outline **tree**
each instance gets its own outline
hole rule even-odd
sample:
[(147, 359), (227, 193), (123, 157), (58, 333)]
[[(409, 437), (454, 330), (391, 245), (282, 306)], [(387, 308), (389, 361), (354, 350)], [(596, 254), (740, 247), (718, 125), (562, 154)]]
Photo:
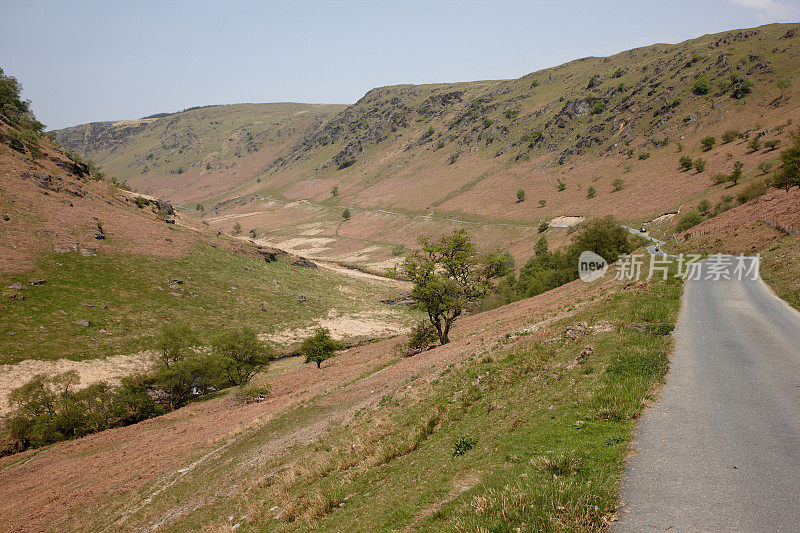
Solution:
[(679, 220), (675, 228), (675, 232), (680, 233), (689, 229), (701, 223), (704, 219), (700, 213), (696, 211), (690, 211), (690, 212), (682, 216)]
[(161, 332), (156, 341), (157, 359), (164, 367), (168, 368), (172, 365), (187, 358), (195, 352), (190, 349), (198, 344), (198, 340), (196, 336), (189, 327), (183, 324), (163, 324)]
[(780, 155), (782, 166), (776, 174), (773, 185), (778, 188), (784, 189), (788, 192), (792, 187), (796, 186), (800, 189), (800, 128), (797, 133), (793, 134), (794, 146), (782, 151)]
[(697, 172), (697, 173), (701, 173), (705, 170), (706, 166), (706, 162), (705, 160), (701, 158), (697, 158), (694, 162), (694, 167)]
[(336, 355), (336, 352), (344, 348), (343, 344), (333, 339), (330, 335), (330, 331), (326, 328), (319, 328), (313, 336), (307, 338), (301, 343), (300, 353), (306, 356), (305, 363), (315, 362), (318, 368), (321, 368), (321, 363), (330, 358)]
[(547, 203), (547, 200), (543, 199), (540, 199), (539, 202), (539, 207), (541, 208), (546, 207)]
[(713, 148), (716, 143), (716, 138), (712, 136), (707, 136), (701, 140), (701, 144), (703, 152), (704, 151), (709, 151)]
[(331, 195), (334, 197), (338, 196), (338, 186), (333, 186), (331, 190)]
[(693, 93), (697, 95), (705, 95), (710, 91), (710, 87), (708, 79), (705, 75), (698, 77), (693, 86)]
[(775, 150), (780, 143), (780, 139), (774, 139), (767, 141), (764, 143), (764, 147), (769, 151), (771, 151)]
[(420, 237), (419, 241), (422, 248), (408, 257), (403, 265), (403, 270), (407, 278), (415, 284), (411, 294), (426, 312), (431, 323), (436, 330), (441, 344), (446, 344), (450, 341), (449, 334), (452, 324), (463, 312), (468, 303), (476, 301), (486, 293), (489, 286), (489, 279), (505, 273), (487, 257), (479, 258), (475, 251), (473, 243), (466, 230), (460, 229), (436, 239)]
[(349, 208), (345, 208), (342, 214), (342, 218), (346, 221), (347, 221), (351, 218), (351, 214)]
[(759, 136), (755, 135), (750, 141), (748, 144), (749, 149), (753, 152), (757, 152), (761, 147), (761, 140)]
[(624, 180), (621, 178), (615, 178), (612, 182), (612, 191), (615, 192), (621, 191), (624, 187)]
[(702, 214), (707, 214), (711, 209), (711, 204), (709, 200), (705, 199), (704, 199), (699, 202), (699, 203), (697, 207), (698, 211)]
[(560, 192), (564, 191), (566, 188), (566, 184), (560, 179), (559, 178), (557, 185), (557, 190)]
[(596, 188), (595, 190), (594, 186), (590, 186), (587, 191), (587, 198), (591, 199), (596, 197)]
[(256, 332), (248, 327), (240, 330), (230, 330), (221, 332), (212, 339), (211, 344), (213, 352), (219, 358), (220, 370), (229, 385), (242, 385), (247, 383), (259, 372), (270, 363), (274, 357), (274, 353), (265, 343), (258, 339)]
[(233, 228), (234, 233), (237, 235), (241, 234), (242, 228), (241, 224), (239, 222), (235, 222), (237, 223), (234, 223)]
[(745, 78), (741, 77), (736, 74), (731, 74), (730, 79), (730, 86), (732, 90), (731, 97), (735, 99), (739, 99), (743, 98), (752, 92), (752, 82)]
[(686, 171), (690, 170), (693, 166), (693, 161), (691, 157), (687, 156), (681, 156), (679, 160), (679, 163), (681, 167), (684, 171)]
[(734, 164), (734, 171), (729, 175), (728, 180), (732, 182), (735, 186), (742, 177), (743, 162), (737, 160)]
[(523, 189), (519, 189), (516, 194), (517, 198), (517, 203), (519, 203), (524, 202), (526, 195), (524, 190)]

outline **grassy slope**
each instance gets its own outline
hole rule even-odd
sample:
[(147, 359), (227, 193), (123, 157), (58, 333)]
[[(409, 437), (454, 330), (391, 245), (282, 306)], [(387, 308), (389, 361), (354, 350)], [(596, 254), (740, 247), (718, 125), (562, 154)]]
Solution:
[[(380, 300), (394, 296), (397, 291), (323, 271), (292, 266), (285, 257), (270, 264), (198, 243), (187, 255), (176, 258), (161, 258), (119, 253), (86, 258), (78, 254), (55, 254), (41, 259), (34, 270), (14, 275), (0, 275), (3, 287), (18, 281), (26, 286), (29, 279), (45, 278), (47, 283), (22, 290), (25, 300), (8, 299), (0, 325), (3, 348), (0, 365), (26, 359), (82, 359), (148, 349), (163, 322), (181, 321), (208, 333), (224, 327), (250, 326), (268, 334), (287, 327), (302, 327), (311, 324), (313, 318), (324, 318), (334, 307), (341, 313), (370, 311), (381, 308)], [(91, 327), (78, 325), (77, 320), (89, 320)], [(298, 302), (297, 295), (305, 296), (306, 302)]]
[[(576, 321), (611, 320), (620, 332), (596, 333), (587, 338), (570, 339), (557, 334), (556, 340), (544, 342), (541, 337), (501, 337), (483, 349), (478, 348), (439, 375), (413, 375), (371, 407), (361, 408), (356, 400), (347, 405), (331, 405), (327, 392), (256, 428), (243, 431), (214, 459), (167, 488), (151, 505), (130, 515), (126, 525), (151, 523), (166, 516), (165, 530), (176, 531), (243, 524), (242, 530), (304, 530), (311, 527), (325, 530), (386, 531), (412, 526), (424, 530), (509, 530), (526, 526), (541, 530), (603, 530), (615, 509), (623, 463), (634, 422), (653, 387), (661, 381), (666, 369), (672, 338), (636, 333), (623, 326), (630, 321), (651, 321), (675, 324), (682, 287), (672, 283), (614, 289), (570, 318), (555, 323), (548, 331), (559, 332)], [(311, 444), (269, 447), (270, 443), (302, 431), (309, 427), (315, 436)], [(323, 432), (311, 429), (343, 409), (356, 409), (354, 418)], [(453, 457), (453, 441), (462, 435), (478, 438), (476, 446), (461, 457)], [(579, 355), (586, 345), (593, 346), (593, 354), (581, 361)], [(385, 367), (374, 367), (362, 380)], [(155, 487), (140, 492), (142, 498)]]

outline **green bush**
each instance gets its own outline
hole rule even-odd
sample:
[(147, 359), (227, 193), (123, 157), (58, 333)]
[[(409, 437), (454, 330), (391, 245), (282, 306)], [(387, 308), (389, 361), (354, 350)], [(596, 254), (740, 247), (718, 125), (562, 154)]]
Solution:
[(770, 151), (775, 150), (780, 143), (780, 139), (774, 139), (765, 142), (764, 145), (765, 148)]
[(722, 143), (727, 144), (741, 137), (741, 133), (737, 130), (728, 130), (723, 133), (722, 138)]
[(524, 201), (526, 197), (525, 191), (523, 189), (519, 189), (516, 194), (517, 198), (517, 203), (519, 203), (524, 202)]
[(701, 214), (706, 214), (710, 211), (712, 206), (711, 205), (710, 201), (706, 199), (704, 199), (699, 202), (697, 209)]
[(693, 161), (691, 157), (687, 156), (681, 156), (679, 160), (679, 163), (681, 167), (684, 171), (686, 171), (690, 170), (693, 166)]
[(435, 343), (438, 338), (436, 331), (429, 321), (425, 320), (421, 320), (412, 328), (407, 345), (409, 352), (425, 349), (430, 345)]
[(710, 85), (707, 76), (699, 76), (694, 83), (692, 90), (694, 94), (699, 95), (706, 95), (710, 90)]
[(225, 385), (230, 386), (246, 384), (274, 358), (275, 354), (266, 344), (259, 340), (255, 331), (249, 328), (244, 328), (240, 330), (227, 330), (216, 335), (211, 342), (212, 353), (219, 359), (216, 363), (221, 373), (220, 377), (225, 380)]
[(453, 457), (455, 457), (463, 455), (473, 448), (478, 442), (477, 438), (469, 436), (460, 436), (454, 443)]
[(679, 220), (675, 228), (675, 232), (678, 233), (685, 231), (697, 225), (703, 221), (704, 217), (697, 211), (690, 211), (690, 212), (682, 216)]
[(706, 166), (706, 160), (699, 158), (695, 159), (695, 160), (693, 165), (697, 172), (701, 173), (705, 170)]
[(712, 136), (706, 136), (708, 137), (704, 137), (701, 141), (701, 146), (703, 151), (709, 151), (713, 148), (716, 143), (716, 138)]
[(651, 154), (648, 152), (641, 152), (640, 154), (639, 152), (638, 159), (641, 160), (645, 160), (649, 158)]
[(759, 136), (755, 135), (750, 141), (748, 144), (749, 149), (753, 152), (757, 152), (761, 147), (761, 140)]
[(625, 181), (621, 178), (615, 178), (612, 182), (612, 192), (616, 192), (621, 191), (624, 187)]
[(549, 222), (547, 221), (541, 221), (537, 229), (538, 233), (542, 233), (548, 229), (549, 229)]
[(748, 202), (763, 195), (767, 192), (768, 186), (766, 180), (759, 180), (749, 183), (737, 196), (737, 200), (740, 205)]
[(590, 186), (587, 191), (587, 198), (591, 199), (596, 197), (596, 190), (594, 186)]

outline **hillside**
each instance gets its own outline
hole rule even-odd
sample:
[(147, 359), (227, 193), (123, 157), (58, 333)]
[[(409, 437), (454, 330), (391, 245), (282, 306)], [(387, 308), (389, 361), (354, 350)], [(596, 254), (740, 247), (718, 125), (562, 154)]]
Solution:
[(92, 123), (56, 131), (57, 142), (67, 150), (77, 153), (98, 163), (107, 173), (145, 193), (166, 197), (179, 204), (228, 192), (264, 169), (282, 148), (293, 145), (344, 106), (283, 103), (271, 104), (243, 104), (200, 107), (180, 112), (159, 114), (152, 118)]
[[(706, 197), (714, 203), (727, 194), (735, 196), (758, 174), (757, 165), (775, 163), (777, 151), (750, 151), (747, 138), (776, 139), (785, 145), (792, 125), (800, 118), (799, 84), (792, 82), (800, 56), (798, 24), (778, 24), (699, 37), (676, 45), (661, 44), (623, 52), (607, 58), (586, 58), (510, 80), (377, 88), (279, 151), (265, 172), (253, 172), (240, 188), (223, 194), (192, 192), (205, 206), (202, 216), (213, 226), (230, 232), (235, 221), (259, 234), (262, 243), (317, 257), (383, 270), (396, 262), (397, 252), (412, 245), (417, 234), (442, 231), (468, 224), (484, 244), (510, 250), (521, 261), (532, 255), (531, 242), (541, 219), (568, 226), (559, 217), (613, 215), (635, 224), (680, 211)], [(734, 187), (714, 185), (713, 175), (731, 172), (735, 160), (744, 162), (744, 179)], [(683, 172), (678, 162), (682, 155), (706, 160), (704, 171)], [(566, 229), (553, 229), (546, 234), (552, 243), (564, 242)], [(707, 152), (701, 149), (700, 140), (714, 135), (717, 144)], [(345, 206), (354, 216), (346, 223), (340, 218)], [(517, 203), (516, 190), (524, 189), (527, 200)], [(170, 178), (192, 188), (192, 182), (175, 175)], [(725, 131), (741, 134), (723, 142)]]

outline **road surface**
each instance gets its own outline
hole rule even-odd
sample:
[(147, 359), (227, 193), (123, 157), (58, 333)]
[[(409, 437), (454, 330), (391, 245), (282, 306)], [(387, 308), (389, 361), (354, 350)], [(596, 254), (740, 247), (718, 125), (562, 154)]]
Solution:
[[(676, 349), (660, 400), (644, 414), (635, 431), (632, 454), (624, 475), (620, 519), (613, 531), (800, 531), (800, 315), (771, 293), (761, 280), (701, 280), (686, 282), (683, 307), (675, 333)], [(703, 279), (712, 268), (704, 261)]]
[(648, 252), (652, 255), (671, 257), (674, 257), (665, 253), (661, 249), (665, 242), (637, 229), (623, 225), (622, 227), (627, 230), (632, 234), (643, 238), (655, 244), (647, 246)]

